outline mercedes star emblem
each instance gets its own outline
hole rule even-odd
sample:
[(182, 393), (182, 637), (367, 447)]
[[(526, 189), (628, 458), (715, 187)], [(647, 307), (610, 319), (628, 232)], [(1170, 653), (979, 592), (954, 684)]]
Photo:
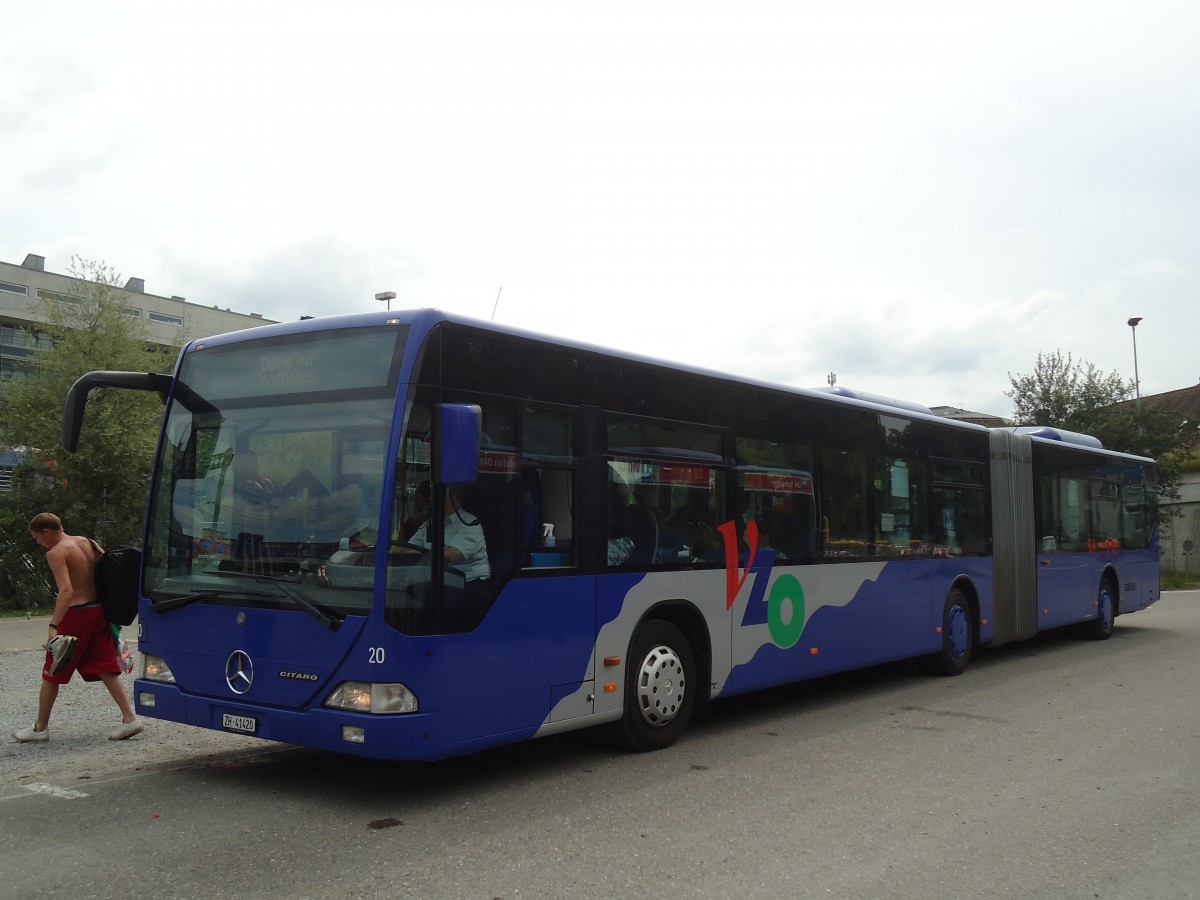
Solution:
[(232, 691), (237, 694), (245, 694), (252, 686), (254, 674), (252, 661), (248, 654), (241, 650), (236, 650), (228, 657), (225, 670), (227, 684)]

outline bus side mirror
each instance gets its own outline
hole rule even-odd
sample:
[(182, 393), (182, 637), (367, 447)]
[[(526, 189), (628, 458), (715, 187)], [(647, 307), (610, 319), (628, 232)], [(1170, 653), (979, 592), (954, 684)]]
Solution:
[(482, 429), (482, 412), (478, 405), (446, 403), (435, 405), (433, 411), (433, 440), (432, 479), (434, 483), (444, 485), (460, 485), (474, 483), (478, 474), (478, 463)]
[(63, 445), (68, 453), (74, 453), (77, 448), (86, 404), (92, 395), (102, 388), (109, 387), (157, 392), (162, 402), (166, 404), (173, 380), (172, 375), (111, 371), (92, 371), (81, 376), (69, 389), (65, 401), (62, 434)]

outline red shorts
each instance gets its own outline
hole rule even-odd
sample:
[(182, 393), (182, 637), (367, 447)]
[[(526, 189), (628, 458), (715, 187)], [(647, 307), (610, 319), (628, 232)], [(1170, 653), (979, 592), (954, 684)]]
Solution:
[(56, 675), (50, 675), (51, 657), (47, 651), (42, 677), (46, 681), (61, 684), (67, 684), (76, 670), (85, 681), (96, 681), (106, 674), (120, 674), (121, 668), (114, 637), (101, 606), (98, 601), (70, 607), (59, 624), (57, 633), (61, 635), (74, 635), (78, 640), (75, 653), (70, 663)]

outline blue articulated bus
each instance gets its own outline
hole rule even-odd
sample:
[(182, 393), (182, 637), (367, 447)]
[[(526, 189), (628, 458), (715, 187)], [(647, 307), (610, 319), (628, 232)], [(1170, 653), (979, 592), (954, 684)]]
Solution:
[(167, 404), (147, 508), (135, 702), (140, 715), (375, 758), (434, 759), (602, 723), (635, 750), (667, 747), (683, 732), (696, 704), (752, 690), (909, 657), (927, 656), (946, 674), (962, 673), (977, 648), (1028, 638), (1045, 629), (1072, 626), (1099, 640), (1110, 636), (1117, 616), (1144, 608), (1159, 597), (1155, 470), (1152, 460), (1106, 451), (1093, 438), (1046, 429), (990, 429), (937, 417), (922, 407), (838, 391), (798, 389), (716, 374), (425, 310), (325, 318), (263, 327), (188, 343), (172, 375), (94, 371), (82, 377), (68, 395), (63, 442), (76, 446), (88, 395), (104, 386), (157, 391)]

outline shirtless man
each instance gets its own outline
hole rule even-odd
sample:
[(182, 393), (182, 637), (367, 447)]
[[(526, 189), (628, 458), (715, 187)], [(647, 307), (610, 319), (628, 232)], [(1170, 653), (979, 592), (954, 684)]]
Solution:
[(75, 638), (69, 653), (52, 650), (49, 641), (42, 677), (37, 718), (33, 726), (12, 732), (12, 737), (19, 742), (46, 742), (49, 738), (48, 726), (50, 715), (61, 685), (67, 683), (77, 670), (85, 681), (102, 681), (121, 711), (123, 723), (108, 734), (109, 740), (124, 740), (143, 731), (143, 725), (136, 715), (120, 679), (121, 668), (115, 641), (97, 597), (94, 575), (96, 552), (88, 538), (66, 534), (58, 517), (51, 513), (40, 513), (30, 521), (29, 528), (34, 540), (47, 551), (47, 559), (59, 590), (49, 626), (49, 639), (57, 635)]

